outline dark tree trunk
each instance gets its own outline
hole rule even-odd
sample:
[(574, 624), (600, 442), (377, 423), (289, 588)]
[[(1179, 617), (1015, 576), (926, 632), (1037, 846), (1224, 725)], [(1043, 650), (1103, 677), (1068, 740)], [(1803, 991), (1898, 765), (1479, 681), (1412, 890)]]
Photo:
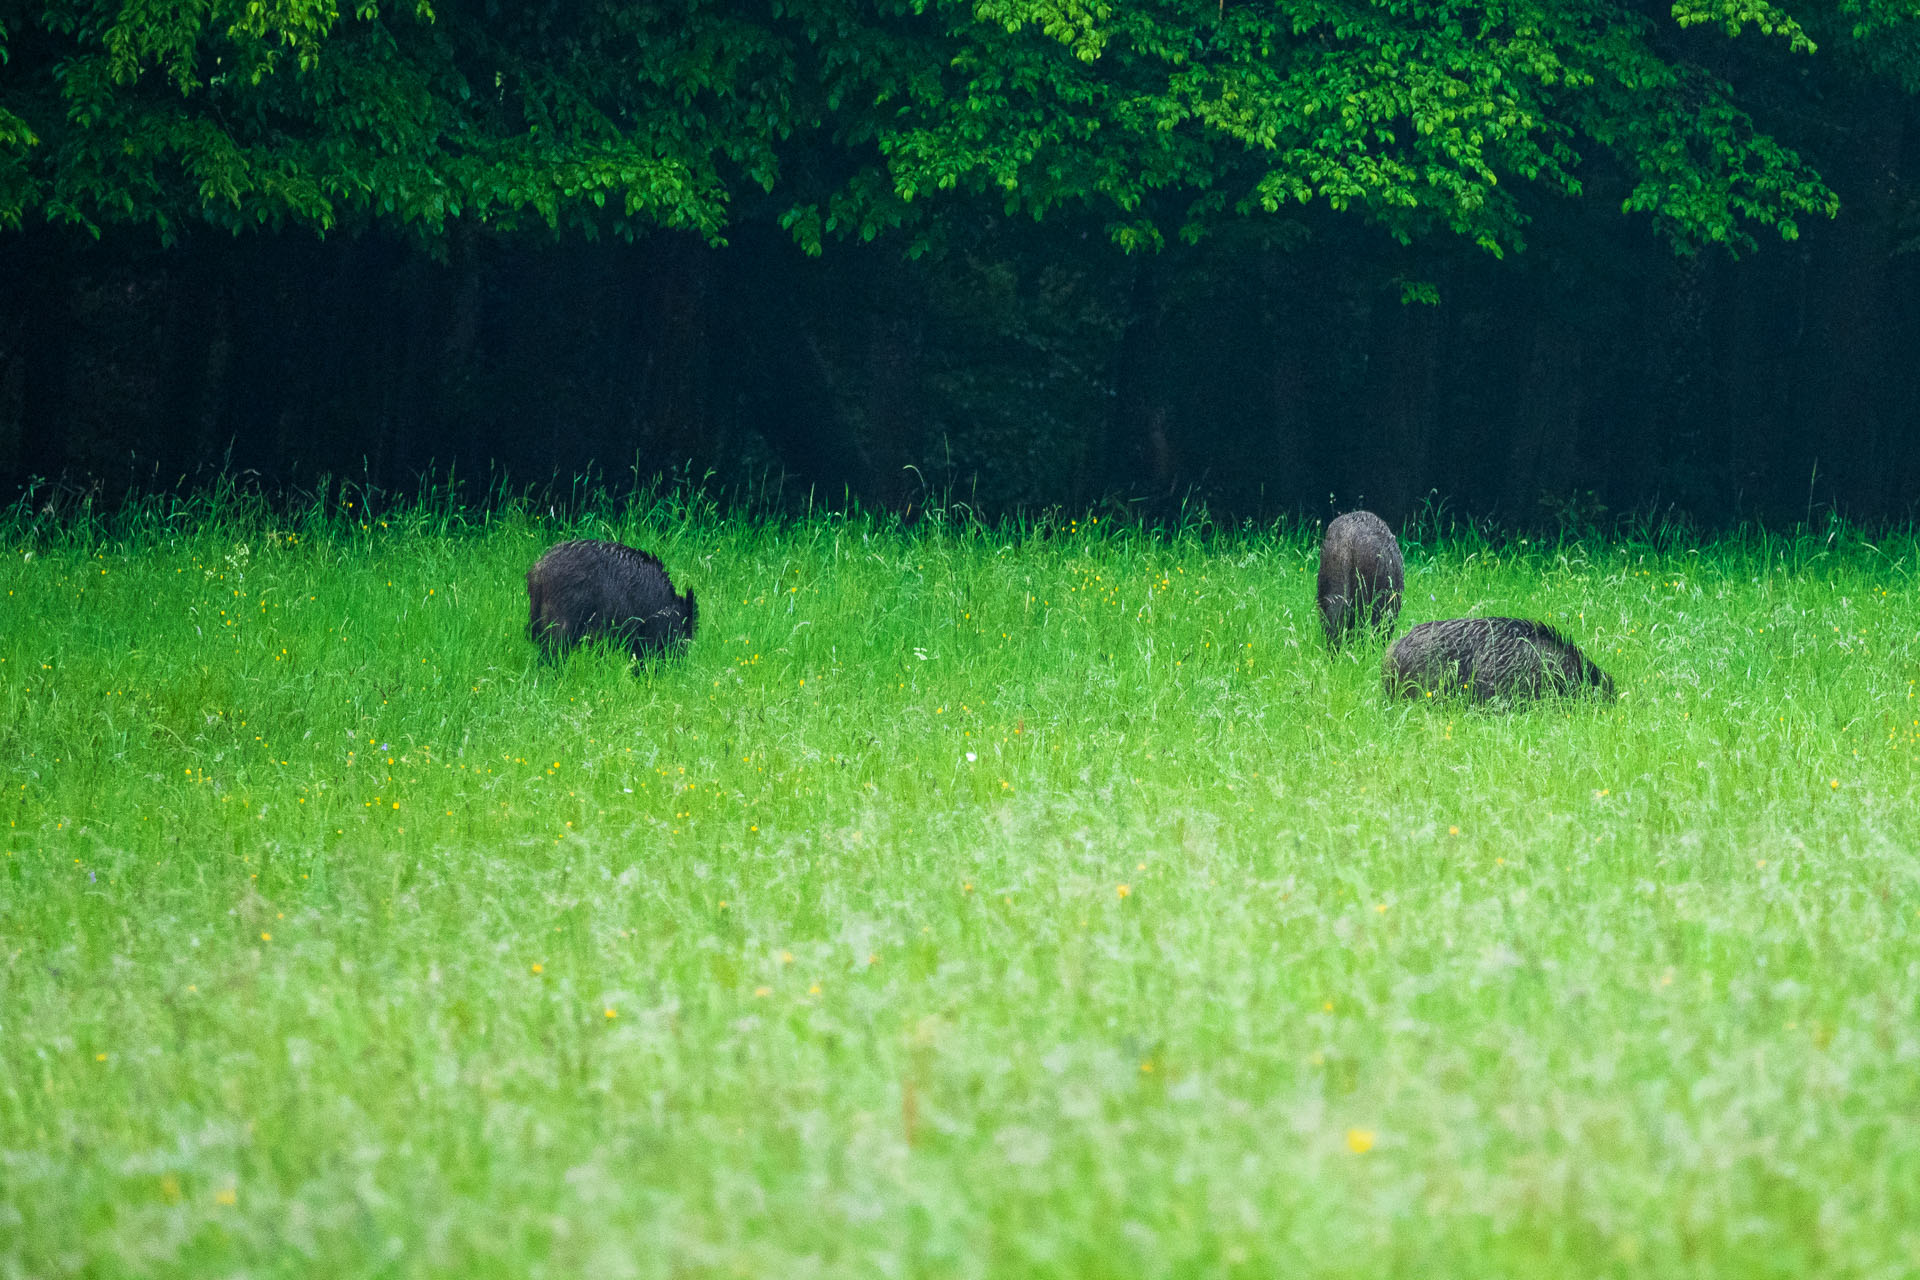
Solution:
[(1806, 288), (1803, 252), (1797, 249), (1790, 256), (1785, 250), (1721, 268), (1720, 304), (1723, 345), (1716, 362), (1720, 374), (1711, 418), (1718, 433), (1712, 448), (1727, 459), (1732, 502), (1739, 515), (1775, 520), (1804, 516), (1811, 454), (1796, 429), (1794, 363), (1785, 358), (1802, 323)]
[(1465, 273), (1446, 301), (1448, 363), (1443, 383), (1441, 420), (1429, 458), (1431, 485), (1459, 510), (1474, 513), (1489, 511), (1506, 502), (1512, 482), (1506, 470), (1516, 443), (1516, 410), (1525, 383), (1533, 344), (1534, 310), (1513, 306), (1513, 292), (1526, 286), (1515, 279), (1523, 273), (1516, 269), (1488, 284), (1497, 269), (1486, 264), (1477, 275)]
[(1710, 291), (1706, 260), (1697, 256), (1671, 259), (1665, 271), (1649, 284), (1635, 309), (1641, 322), (1634, 356), (1619, 367), (1612, 402), (1617, 408), (1607, 434), (1609, 491), (1636, 505), (1658, 501), (1691, 504), (1705, 496), (1696, 474), (1703, 459), (1688, 444), (1702, 417), (1702, 386), (1711, 360), (1704, 338)]
[(0, 479), (12, 481), (21, 470), (22, 426), (22, 403), (26, 342), (30, 322), (29, 269), (24, 238), (17, 234), (0, 241)]
[(1306, 396), (1306, 364), (1303, 333), (1296, 320), (1300, 290), (1299, 273), (1281, 251), (1268, 247), (1261, 252), (1261, 319), (1267, 346), (1265, 387), (1269, 424), (1266, 470), (1275, 483), (1271, 498), (1286, 506), (1301, 506), (1313, 500), (1302, 469), (1303, 443), (1309, 429)]
[(1514, 421), (1508, 460), (1504, 506), (1510, 516), (1526, 524), (1542, 516), (1540, 501), (1567, 498), (1576, 488), (1576, 462), (1584, 396), (1582, 340), (1550, 302), (1536, 312), (1529, 353), (1515, 403)]
[(70, 455), (65, 423), (71, 410), (70, 371), (74, 323), (72, 279), (59, 245), (43, 241), (24, 254), (23, 289), (26, 318), (21, 351), (20, 436), (18, 469), (23, 479), (56, 477), (64, 471)]
[(1804, 352), (1808, 413), (1824, 483), (1819, 490), (1852, 515), (1873, 519), (1886, 514), (1891, 496), (1886, 489), (1886, 289), (1898, 210), (1898, 173), (1906, 102), (1890, 92), (1857, 106), (1845, 119), (1847, 130), (1832, 179), (1842, 199), (1841, 213), (1831, 226), (1816, 228), (1809, 236), (1815, 267)]
[(360, 436), (374, 483), (384, 488), (396, 488), (403, 479), (406, 446), (405, 393), (414, 319), (426, 286), (420, 262), (395, 262), (377, 242), (358, 245), (363, 284), (354, 297), (358, 332), (364, 345), (364, 354), (356, 370), (364, 392), (364, 408), (344, 424), (346, 432)]
[(1136, 260), (1128, 316), (1115, 359), (1112, 376), (1113, 398), (1108, 422), (1105, 455), (1106, 488), (1123, 494), (1164, 498), (1175, 488), (1176, 463), (1169, 435), (1161, 365), (1163, 312), (1159, 288), (1160, 263), (1150, 257)]
[(1401, 304), (1375, 312), (1384, 318), (1385, 340), (1376, 349), (1377, 446), (1374, 473), (1359, 486), (1362, 498), (1395, 529), (1403, 528), (1408, 518), (1416, 512), (1431, 483), (1429, 457), (1437, 417), (1442, 315), (1439, 306)]
[(400, 331), (393, 345), (386, 429), (389, 454), (387, 483), (394, 484), (415, 480), (444, 469), (444, 427), (440, 406), (444, 375), (441, 362), (452, 321), (452, 282), (446, 266), (417, 255), (402, 264), (391, 276), (405, 283), (405, 298), (397, 299), (393, 311)]
[(703, 469), (714, 458), (714, 418), (710, 397), (713, 275), (712, 250), (694, 233), (657, 234), (643, 246), (639, 256), (644, 304), (636, 334), (636, 392), (632, 413), (636, 429), (625, 447), (629, 456), (645, 442), (647, 455), (639, 464), (656, 472)]
[(922, 363), (926, 317), (925, 299), (918, 276), (910, 266), (887, 263), (872, 284), (873, 302), (868, 308), (865, 360), (867, 377), (865, 416), (868, 449), (873, 468), (873, 499), (894, 512), (907, 512), (923, 487), (913, 470), (921, 461), (925, 428), (925, 405), (922, 392)]
[(389, 434), (404, 331), (404, 311), (387, 246), (370, 236), (340, 242), (337, 263), (336, 319), (322, 326), (316, 342), (326, 354), (317, 397), (326, 414), (325, 453), (348, 458), (374, 485), (385, 486), (396, 478), (388, 473)]
[(212, 438), (230, 351), (229, 300), (220, 280), (226, 246), (189, 245), (177, 257), (170, 275), (166, 310), (169, 341), (153, 458), (163, 484), (185, 480), (212, 452)]
[(468, 416), (468, 394), (479, 350), (483, 308), (482, 272), (473, 227), (463, 223), (455, 226), (450, 234), (445, 330), (439, 347), (437, 372), (433, 383), (435, 438), (443, 452), (440, 459), (450, 478), (477, 463), (482, 470), (491, 459), (483, 444), (481, 456), (475, 457), (474, 424)]
[(333, 470), (346, 467), (346, 457), (336, 453), (329, 424), (340, 398), (339, 374), (357, 337), (344, 301), (355, 286), (347, 277), (344, 242), (324, 244), (264, 244), (247, 256), (253, 260), (236, 281), (235, 374), (225, 434), (237, 456), (265, 469)]
[[(1920, 364), (1911, 354), (1920, 351), (1920, 262), (1914, 253), (1903, 253), (1889, 264), (1887, 294), (1890, 303), (1884, 332), (1889, 366), (1887, 410), (1891, 453), (1886, 479), (1891, 497), (1888, 506), (1889, 519), (1910, 523), (1920, 516)], [(1903, 159), (1920, 155), (1920, 119), (1911, 123), (1905, 136)]]

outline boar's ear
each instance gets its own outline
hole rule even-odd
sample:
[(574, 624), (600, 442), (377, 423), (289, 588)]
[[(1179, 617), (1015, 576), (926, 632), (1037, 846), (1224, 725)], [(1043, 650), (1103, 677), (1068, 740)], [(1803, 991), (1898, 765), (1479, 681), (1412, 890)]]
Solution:
[(697, 621), (697, 607), (693, 590), (689, 588), (682, 596), (686, 612), (686, 633), (690, 640), (694, 634)]

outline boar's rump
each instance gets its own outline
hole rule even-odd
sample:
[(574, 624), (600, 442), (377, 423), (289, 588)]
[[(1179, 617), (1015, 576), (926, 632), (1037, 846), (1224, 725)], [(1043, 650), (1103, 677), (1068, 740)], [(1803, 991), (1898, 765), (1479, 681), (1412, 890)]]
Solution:
[(1382, 519), (1367, 510), (1343, 514), (1328, 525), (1323, 541), (1317, 583), (1318, 608), (1329, 645), (1337, 649), (1352, 633), (1362, 630), (1390, 634), (1398, 614), (1404, 588), (1404, 561), (1395, 535)]

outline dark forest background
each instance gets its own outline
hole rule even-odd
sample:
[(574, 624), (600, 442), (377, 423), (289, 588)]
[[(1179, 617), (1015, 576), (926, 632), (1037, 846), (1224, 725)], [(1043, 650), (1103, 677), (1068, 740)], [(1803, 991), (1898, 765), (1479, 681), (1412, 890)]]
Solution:
[(1073, 5), (646, 6), (326, 10), (287, 3), (262, 18), (187, 5), (0, 6), (0, 474), (15, 489), (52, 477), (118, 494), (202, 482), (217, 468), (297, 487), (332, 472), (403, 490), (423, 476), (669, 478), (904, 509), (952, 495), (986, 511), (1120, 499), (1146, 511), (1199, 498), (1223, 513), (1322, 512), (1364, 503), (1397, 522), (1430, 503), (1519, 526), (1586, 525), (1657, 506), (1706, 522), (1801, 519), (1817, 506), (1871, 522), (1911, 520), (1920, 492), (1920, 51), (1912, 5), (1761, 6), (1230, 6), (1211, 1), (1104, 14)]

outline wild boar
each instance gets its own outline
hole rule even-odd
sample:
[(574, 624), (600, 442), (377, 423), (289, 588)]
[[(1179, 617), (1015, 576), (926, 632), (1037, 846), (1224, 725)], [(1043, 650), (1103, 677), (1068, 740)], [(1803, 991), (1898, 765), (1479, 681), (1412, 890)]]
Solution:
[(1336, 649), (1352, 634), (1362, 630), (1382, 635), (1391, 633), (1400, 608), (1404, 586), (1404, 562), (1396, 537), (1383, 520), (1369, 511), (1354, 511), (1342, 515), (1330, 523), (1324, 536), (1317, 585), (1318, 608), (1330, 647)]
[(549, 657), (563, 654), (593, 636), (610, 638), (629, 650), (636, 659), (691, 641), (698, 615), (693, 591), (677, 596), (663, 563), (652, 555), (614, 541), (578, 540), (559, 543), (548, 550), (526, 574), (530, 609), (529, 636)]
[(1383, 662), (1383, 684), (1389, 696), (1419, 697), (1426, 694), (1463, 693), (1476, 702), (1509, 701), (1557, 694), (1572, 695), (1596, 692), (1607, 698), (1614, 697), (1614, 682), (1571, 642), (1547, 624), (1521, 619), (1496, 617), (1440, 620), (1419, 624), (1393, 646)]

